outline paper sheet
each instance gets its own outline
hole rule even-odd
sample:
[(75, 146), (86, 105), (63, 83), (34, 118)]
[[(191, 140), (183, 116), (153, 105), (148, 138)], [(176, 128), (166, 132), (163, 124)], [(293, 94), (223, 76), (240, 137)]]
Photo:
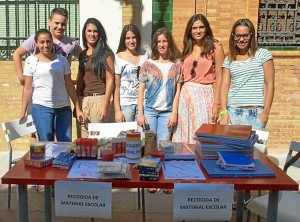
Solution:
[(76, 160), (72, 166), (68, 175), (67, 178), (89, 178), (98, 179), (102, 177), (102, 175), (99, 171), (98, 173), (98, 164), (99, 160)]
[(177, 179), (196, 180), (205, 180), (205, 178), (196, 161), (177, 161), (173, 160), (175, 161), (165, 161), (163, 166), (163, 170), (164, 178), (167, 179)]
[(69, 152), (73, 145), (73, 143), (71, 142), (44, 142), (48, 144), (46, 144), (46, 157), (50, 157), (53, 158), (57, 157), (61, 152)]

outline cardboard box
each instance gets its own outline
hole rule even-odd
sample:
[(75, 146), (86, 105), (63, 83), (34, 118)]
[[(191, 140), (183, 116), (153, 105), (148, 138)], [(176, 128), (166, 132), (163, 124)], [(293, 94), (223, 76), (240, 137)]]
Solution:
[(144, 156), (150, 156), (151, 150), (156, 150), (157, 148), (157, 134), (155, 132), (151, 131), (145, 131), (145, 143)]
[(25, 158), (25, 165), (34, 167), (38, 168), (42, 168), (48, 166), (52, 164), (52, 158), (40, 159), (35, 159)]

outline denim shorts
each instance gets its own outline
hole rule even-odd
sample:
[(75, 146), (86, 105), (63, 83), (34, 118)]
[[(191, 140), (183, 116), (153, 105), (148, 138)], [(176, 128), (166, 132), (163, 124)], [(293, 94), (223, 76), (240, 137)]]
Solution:
[(253, 130), (260, 130), (264, 131), (265, 127), (265, 126), (261, 121), (259, 118), (259, 116), (262, 112), (263, 111), (263, 107), (259, 107), (252, 109), (244, 108), (240, 107), (236, 107), (228, 106), (227, 109), (231, 120), (231, 124), (234, 125), (251, 125)]

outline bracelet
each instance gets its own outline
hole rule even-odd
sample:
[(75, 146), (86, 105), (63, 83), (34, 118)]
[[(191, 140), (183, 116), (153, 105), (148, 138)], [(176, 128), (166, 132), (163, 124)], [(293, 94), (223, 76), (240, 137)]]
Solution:
[(221, 117), (222, 117), (228, 114), (228, 110), (224, 110), (220, 112), (219, 115)]

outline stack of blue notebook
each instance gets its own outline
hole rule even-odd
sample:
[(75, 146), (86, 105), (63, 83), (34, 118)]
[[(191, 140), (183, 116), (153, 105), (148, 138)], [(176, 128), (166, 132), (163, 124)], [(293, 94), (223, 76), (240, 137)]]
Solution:
[(252, 131), (252, 127), (249, 125), (228, 125), (206, 124), (202, 124), (195, 134), (196, 138), (194, 139), (204, 142), (214, 143), (218, 144), (222, 144), (233, 147), (234, 148), (245, 147), (250, 148), (254, 145), (258, 138), (258, 137), (255, 133), (255, 131)]
[(210, 177), (273, 177), (275, 176), (274, 172), (267, 168), (261, 161), (253, 159), (254, 145), (258, 138), (251, 126), (239, 125), (226, 125), (206, 124), (202, 124), (195, 134), (196, 145), (195, 147), (201, 158), (201, 164), (204, 168)]
[(218, 152), (241, 152), (253, 158), (254, 146), (258, 138), (254, 130), (252, 132), (252, 127), (247, 125), (228, 125), (206, 124), (202, 124), (195, 134), (195, 141), (196, 139), (195, 148), (196, 152), (200, 155), (202, 159), (219, 159)]

